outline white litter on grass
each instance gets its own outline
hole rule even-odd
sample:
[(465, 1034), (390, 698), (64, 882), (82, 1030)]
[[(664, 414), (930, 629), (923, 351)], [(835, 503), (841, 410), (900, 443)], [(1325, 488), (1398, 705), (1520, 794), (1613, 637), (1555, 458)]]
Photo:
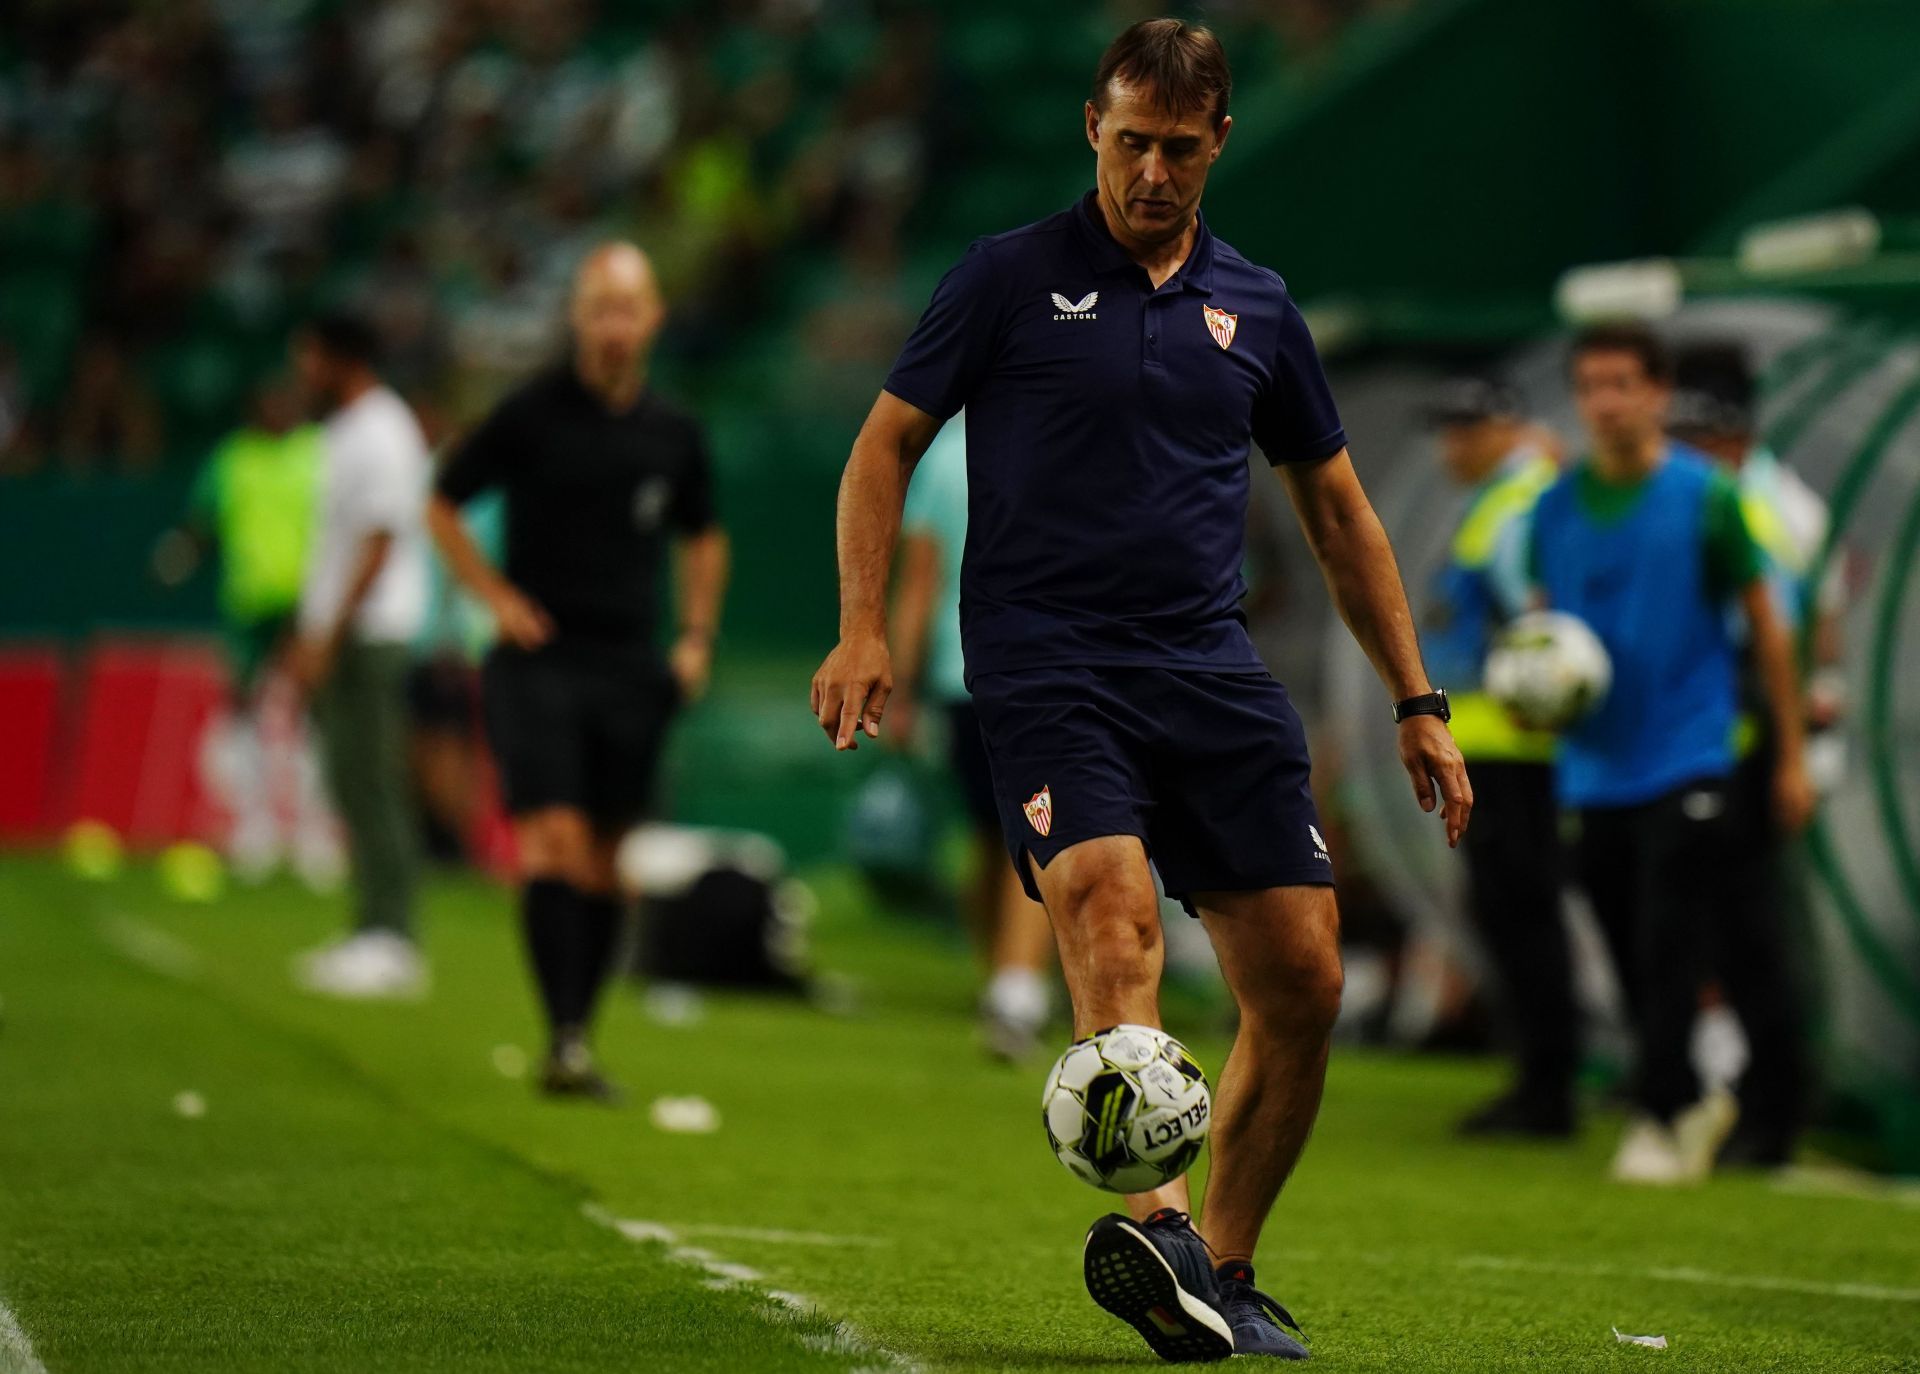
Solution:
[(46, 1367), (36, 1356), (31, 1342), (12, 1311), (4, 1303), (0, 1303), (0, 1374), (47, 1374)]
[(514, 1044), (501, 1044), (494, 1047), (491, 1054), (492, 1063), (497, 1071), (504, 1077), (517, 1080), (525, 1077), (528, 1069), (528, 1057), (523, 1049)]
[(203, 1095), (194, 1090), (182, 1090), (172, 1098), (172, 1108), (177, 1115), (188, 1120), (197, 1120), (203, 1118), (207, 1111), (207, 1104)]
[(151, 971), (179, 981), (190, 981), (200, 974), (202, 963), (199, 954), (190, 946), (173, 936), (150, 925), (122, 916), (113, 916), (99, 921), (98, 930), (105, 942), (126, 958)]
[(1632, 1344), (1654, 1349), (1668, 1349), (1668, 1339), (1663, 1335), (1634, 1335), (1621, 1332), (1617, 1327), (1612, 1327), (1612, 1331), (1617, 1343)]
[(712, 1104), (703, 1098), (689, 1095), (680, 1097), (664, 1096), (657, 1099), (651, 1104), (649, 1114), (652, 1124), (662, 1132), (689, 1134), (709, 1134), (718, 1130), (720, 1125), (719, 1114)]
[[(581, 1209), (588, 1218), (637, 1243), (661, 1244), (672, 1262), (699, 1269), (707, 1275), (702, 1286), (715, 1291), (748, 1291), (765, 1300), (765, 1320), (785, 1326), (797, 1318), (824, 1317), (818, 1302), (790, 1290), (760, 1286), (764, 1276), (754, 1268), (727, 1260), (704, 1248), (683, 1243), (682, 1231), (702, 1230), (710, 1234), (738, 1231), (742, 1236), (753, 1234), (748, 1228), (702, 1227), (676, 1228), (659, 1222), (616, 1217), (598, 1204), (588, 1203)], [(918, 1374), (922, 1367), (907, 1357), (878, 1345), (847, 1323), (834, 1320), (828, 1333), (801, 1331), (794, 1333), (800, 1343), (814, 1350), (871, 1358), (874, 1362), (854, 1374)], [(821, 1237), (837, 1243), (868, 1243), (855, 1238)], [(763, 1233), (805, 1237), (813, 1233)]]
[(656, 1024), (673, 1028), (691, 1027), (702, 1021), (705, 1015), (705, 1001), (697, 990), (684, 984), (672, 983), (656, 983), (649, 987), (643, 997), (643, 1012)]

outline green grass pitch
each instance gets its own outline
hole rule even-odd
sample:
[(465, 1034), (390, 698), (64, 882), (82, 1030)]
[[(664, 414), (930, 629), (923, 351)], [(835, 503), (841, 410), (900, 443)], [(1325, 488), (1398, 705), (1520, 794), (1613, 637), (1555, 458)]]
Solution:
[[(338, 907), (281, 884), (193, 907), (168, 901), (145, 869), (89, 885), (45, 860), (7, 858), (0, 871), (0, 1374), (34, 1368), (6, 1328), (9, 1309), (49, 1374), (95, 1371), (471, 1371), (1136, 1370), (1157, 1365), (1134, 1336), (1091, 1306), (1078, 1282), (1078, 1240), (1106, 1204), (1048, 1157), (1036, 1107), (1043, 1066), (1012, 1071), (985, 1063), (970, 1037), (971, 962), (940, 935), (875, 917), (842, 874), (823, 872), (819, 957), (864, 989), (851, 1013), (831, 1017), (793, 1002), (711, 997), (698, 1025), (657, 1025), (624, 990), (607, 1009), (602, 1049), (637, 1101), (622, 1111), (542, 1103), (495, 1065), (498, 1046), (537, 1047), (508, 894), (473, 882), (436, 882), (425, 912), (436, 990), (418, 1006), (350, 1006), (307, 999), (289, 989), (287, 955), (332, 933)], [(1259, 1255), (1262, 1279), (1303, 1321), (1325, 1370), (1920, 1370), (1920, 1211), (1909, 1196), (1813, 1196), (1738, 1177), (1679, 1194), (1629, 1191), (1603, 1181), (1616, 1121), (1600, 1118), (1574, 1148), (1467, 1146), (1449, 1136), (1452, 1119), (1497, 1081), (1492, 1066), (1337, 1051), (1320, 1128)], [(645, 1104), (663, 1094), (705, 1096), (722, 1114), (714, 1135), (667, 1135), (651, 1126)], [(1192, 1018), (1172, 1025), (1214, 1067), (1223, 1036)], [(1668, 1336), (1666, 1351), (1616, 1344), (1610, 1328)], [(179, 1093), (199, 1094), (204, 1115), (179, 1113)]]

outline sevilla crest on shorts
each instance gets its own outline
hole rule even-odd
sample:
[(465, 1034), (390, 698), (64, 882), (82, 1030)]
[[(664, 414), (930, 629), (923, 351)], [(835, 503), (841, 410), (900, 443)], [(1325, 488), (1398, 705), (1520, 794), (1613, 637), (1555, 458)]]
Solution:
[(1053, 806), (1049, 786), (1044, 786), (1022, 805), (1024, 814), (1037, 833), (1043, 837), (1049, 835), (1053, 816)]
[(1237, 316), (1207, 304), (1203, 309), (1206, 326), (1215, 340), (1223, 350), (1230, 346), (1234, 338), (1237, 326)]

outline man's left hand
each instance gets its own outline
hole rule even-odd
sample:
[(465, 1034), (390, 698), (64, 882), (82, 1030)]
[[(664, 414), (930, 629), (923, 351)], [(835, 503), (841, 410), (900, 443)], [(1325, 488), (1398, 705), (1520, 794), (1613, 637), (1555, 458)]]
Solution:
[(1456, 846), (1467, 828), (1474, 798), (1464, 761), (1445, 723), (1433, 715), (1410, 716), (1398, 725), (1400, 758), (1410, 776), (1417, 800), (1424, 811), (1433, 812), (1438, 804), (1443, 812), (1449, 846)]
[(692, 703), (700, 699), (706, 692), (711, 677), (712, 647), (710, 639), (703, 635), (689, 632), (681, 635), (676, 641), (670, 653), (669, 666), (678, 685), (683, 702)]

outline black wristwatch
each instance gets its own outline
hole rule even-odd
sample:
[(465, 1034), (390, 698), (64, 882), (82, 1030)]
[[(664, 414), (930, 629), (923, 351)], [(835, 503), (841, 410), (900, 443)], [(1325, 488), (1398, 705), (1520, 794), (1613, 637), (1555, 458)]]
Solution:
[(1396, 702), (1392, 708), (1392, 717), (1396, 724), (1412, 716), (1427, 715), (1438, 716), (1444, 723), (1451, 720), (1451, 711), (1447, 694), (1444, 689), (1437, 689), (1429, 693), (1418, 695)]

